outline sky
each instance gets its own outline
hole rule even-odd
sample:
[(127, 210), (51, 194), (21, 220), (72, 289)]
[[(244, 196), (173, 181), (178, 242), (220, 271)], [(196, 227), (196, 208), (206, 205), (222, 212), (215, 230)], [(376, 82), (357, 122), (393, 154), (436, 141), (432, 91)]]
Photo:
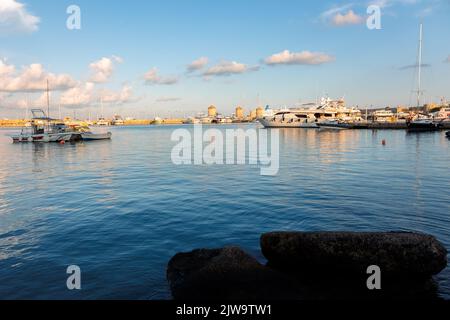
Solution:
[[(291, 107), (301, 103), (317, 101), (319, 97), (345, 98), (349, 106), (368, 108), (415, 104), (414, 91), (417, 85), (416, 69), (420, 22), (424, 24), (422, 102), (438, 102), (443, 97), (450, 98), (450, 0), (299, 1), (231, 0), (131, 0), (127, 1), (85, 0), (0, 0), (0, 118), (24, 117), (28, 108), (46, 108), (46, 84), (49, 80), (51, 112), (80, 118), (119, 115), (139, 118), (166, 117), (184, 117), (204, 111), (213, 103), (222, 114), (231, 114), (239, 104), (248, 112), (258, 106)], [(375, 4), (380, 10), (381, 29), (369, 29), (366, 22), (370, 18), (366, 8)]]

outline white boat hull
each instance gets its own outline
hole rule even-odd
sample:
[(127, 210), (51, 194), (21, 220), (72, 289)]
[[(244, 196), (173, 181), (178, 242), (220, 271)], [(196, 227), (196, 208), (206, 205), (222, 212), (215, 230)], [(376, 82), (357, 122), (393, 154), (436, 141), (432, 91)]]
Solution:
[(266, 128), (318, 128), (318, 124), (311, 122), (304, 122), (292, 121), (294, 122), (286, 121), (278, 121), (268, 120), (263, 118), (257, 120)]
[(42, 134), (38, 134), (32, 135), (24, 134), (12, 135), (11, 138), (12, 138), (14, 143), (18, 143), (39, 142), (47, 143), (54, 142), (59, 142), (64, 141), (66, 142), (71, 141), (74, 135), (73, 133), (61, 133), (49, 134), (46, 133)]
[(85, 141), (104, 140), (110, 140), (112, 136), (112, 134), (111, 132), (105, 133), (93, 133), (90, 132), (86, 133), (82, 133), (81, 136), (82, 140)]

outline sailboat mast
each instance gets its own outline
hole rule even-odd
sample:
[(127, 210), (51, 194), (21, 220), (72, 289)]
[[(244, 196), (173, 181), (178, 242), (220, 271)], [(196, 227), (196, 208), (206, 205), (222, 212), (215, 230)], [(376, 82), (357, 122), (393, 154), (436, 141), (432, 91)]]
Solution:
[(47, 112), (48, 110), (47, 115), (47, 117), (50, 118), (50, 110), (49, 95), (49, 81), (47, 78)]
[(421, 83), (422, 63), (422, 56), (423, 36), (423, 25), (421, 22), (420, 26), (419, 45), (418, 64), (418, 82), (417, 101), (417, 107), (420, 107), (421, 93), (422, 95), (421, 87)]
[(104, 116), (103, 114), (104, 112), (103, 102), (103, 98), (101, 95), (100, 99), (101, 105), (101, 118), (105, 117)]

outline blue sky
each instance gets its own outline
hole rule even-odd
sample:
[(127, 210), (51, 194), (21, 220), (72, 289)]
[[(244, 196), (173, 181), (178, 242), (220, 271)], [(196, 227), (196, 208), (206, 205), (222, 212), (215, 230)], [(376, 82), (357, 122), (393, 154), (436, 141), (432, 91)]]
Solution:
[[(439, 101), (440, 97), (450, 98), (450, 62), (444, 62), (450, 58), (450, 0), (386, 0), (349, 2), (345, 1), (271, 1), (257, 0), (235, 1), (190, 0), (146, 1), (131, 0), (127, 2), (96, 0), (84, 1), (0, 0), (0, 117), (22, 116), (26, 106), (38, 106), (44, 103), (42, 79), (50, 79), (52, 89), (52, 109), (61, 103), (64, 114), (85, 117), (89, 111), (94, 118), (99, 112), (101, 96), (106, 116), (119, 113), (125, 116), (147, 117), (160, 116), (186, 116), (205, 110), (212, 103), (222, 112), (229, 115), (240, 104), (248, 111), (257, 105), (292, 106), (299, 102), (314, 101), (318, 96), (345, 97), (349, 105), (357, 105), (362, 108), (414, 103), (414, 68), (403, 68), (416, 62), (419, 22), (424, 22), (424, 74), (424, 101)], [(366, 25), (366, 9), (372, 3), (381, 7), (382, 30), (369, 30)], [(81, 9), (81, 30), (68, 30), (66, 8), (73, 3)], [(196, 60), (196, 71), (188, 72), (188, 66)]]

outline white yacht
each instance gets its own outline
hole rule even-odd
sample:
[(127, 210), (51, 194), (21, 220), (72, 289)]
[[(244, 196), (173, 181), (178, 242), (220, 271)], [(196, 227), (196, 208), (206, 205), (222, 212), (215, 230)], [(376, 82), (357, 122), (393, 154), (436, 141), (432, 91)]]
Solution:
[(395, 114), (390, 110), (386, 109), (382, 110), (378, 110), (374, 112), (373, 112), (372, 116), (374, 121), (377, 122), (390, 122), (395, 118)]
[(268, 128), (317, 128), (317, 119), (311, 114), (306, 114), (300, 110), (290, 109), (292, 110), (283, 110), (275, 112), (273, 116), (265, 116), (257, 120), (265, 127)]
[(266, 128), (319, 128), (318, 124), (335, 120), (348, 121), (357, 121), (361, 120), (361, 111), (357, 109), (345, 107), (345, 101), (342, 99), (336, 100), (332, 100), (329, 98), (322, 98), (320, 103), (318, 106), (314, 104), (305, 104), (298, 108), (284, 109), (274, 111), (266, 109), (263, 117), (257, 120)]
[(97, 120), (96, 125), (99, 126), (109, 126), (110, 124), (105, 118), (101, 117)]
[(121, 116), (119, 115), (114, 115), (112, 122), (111, 120), (111, 125), (116, 126), (122, 126), (126, 123), (125, 122)]
[(439, 112), (435, 115), (435, 119), (438, 120), (443, 120), (450, 121), (450, 107), (442, 107)]

